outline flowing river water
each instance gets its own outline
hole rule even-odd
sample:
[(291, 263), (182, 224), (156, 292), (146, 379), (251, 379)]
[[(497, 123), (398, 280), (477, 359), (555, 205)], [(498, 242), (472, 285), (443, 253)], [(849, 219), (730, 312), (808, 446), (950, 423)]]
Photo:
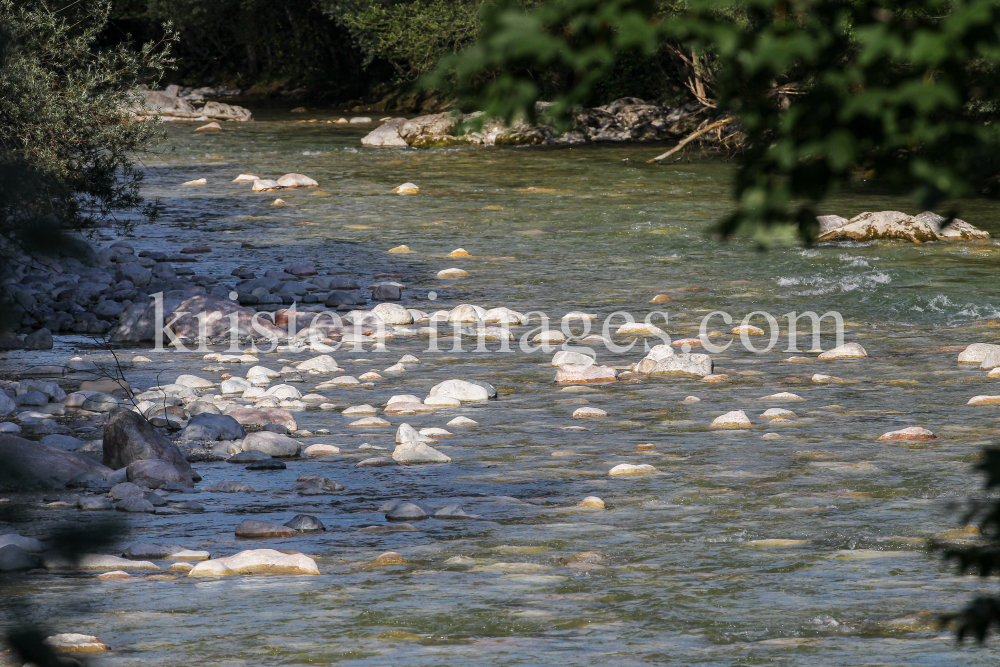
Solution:
[[(696, 336), (704, 315), (719, 309), (739, 320), (752, 311), (842, 313), (846, 341), (862, 343), (869, 359), (819, 362), (800, 337), (801, 362), (788, 362), (787, 320), (774, 350), (757, 355), (736, 344), (713, 358), (729, 382), (653, 377), (562, 393), (545, 352), (454, 351), (428, 352), (426, 337), (389, 339), (386, 350), (338, 351), (335, 357), (351, 375), (385, 368), (410, 353), (422, 362), (367, 387), (323, 391), (339, 409), (297, 412), (300, 429), (331, 431), (302, 442), (337, 444), (343, 454), (290, 461), (285, 471), (255, 472), (224, 462), (194, 464), (206, 484), (228, 479), (248, 482), (256, 493), (188, 495), (207, 507), (205, 514), (129, 515), (130, 531), (120, 542), (173, 543), (223, 556), (256, 546), (297, 550), (315, 557), (321, 576), (253, 576), (203, 579), (134, 576), (117, 582), (64, 574), (23, 577), (12, 590), (30, 594), (38, 614), (54, 631), (96, 634), (115, 648), (96, 660), (100, 665), (758, 665), (994, 665), (997, 648), (959, 647), (923, 615), (956, 610), (995, 584), (956, 574), (923, 548), (926, 537), (963, 525), (954, 504), (980, 489), (971, 463), (998, 434), (997, 408), (966, 406), (971, 395), (1000, 393), (984, 371), (957, 365), (955, 346), (996, 341), (1000, 320), (1000, 244), (826, 245), (758, 250), (748, 241), (717, 242), (706, 235), (707, 227), (728, 210), (732, 166), (719, 160), (658, 166), (643, 164), (661, 147), (645, 145), (502, 149), (362, 150), (363, 127), (293, 121), (298, 117), (276, 110), (215, 133), (193, 133), (190, 124), (172, 124), (159, 155), (149, 158), (146, 194), (165, 207), (161, 222), (138, 230), (136, 249), (176, 249), (204, 241), (215, 248), (197, 267), (222, 278), (238, 265), (262, 272), (302, 258), (326, 270), (350, 270), (367, 285), (377, 273), (398, 273), (407, 287), (405, 305), (430, 311), (466, 303), (548, 313), (554, 321), (576, 309), (604, 318), (614, 311), (668, 313), (671, 337)], [(393, 427), (356, 430), (339, 408), (365, 403), (381, 407), (394, 394), (417, 394), (450, 377), (488, 381), (499, 389), (499, 399), (414, 417), (389, 417)], [(454, 459), (450, 464), (355, 469), (362, 442), (391, 448), (398, 423), (440, 427), (459, 414), (478, 421), (435, 445)], [(187, 372), (219, 381), (198, 354), (135, 348), (154, 362), (127, 370), (132, 385), (145, 388)], [(415, 530), (392, 530), (377, 508), (390, 499), (419, 500), (435, 507), (458, 501), (476, 520), (414, 522)], [(300, 512), (320, 517), (328, 532), (281, 540), (238, 540), (232, 530), (247, 515), (282, 523)], [(25, 507), (20, 533), (41, 536), (58, 521), (93, 521), (92, 513), (42, 507), (41, 494), (7, 494)], [(290, 170), (314, 177), (321, 188), (279, 192), (287, 206), (269, 206), (276, 196), (230, 180), (243, 171), (274, 178)], [(50, 353), (9, 353), (6, 371), (78, 354), (100, 361), (108, 356), (83, 337), (67, 337)], [(865, 210), (912, 209), (905, 201), (858, 192), (830, 203), (829, 212), (849, 216)], [(290, 488), (302, 474), (320, 474), (346, 485), (346, 492), (303, 498)], [(920, 442), (878, 442), (881, 433), (909, 426), (929, 427), (939, 438)], [(995, 207), (974, 202), (964, 212), (965, 219), (1000, 236)], [(626, 352), (596, 348), (599, 363), (623, 368), (643, 357), (642, 341)], [(746, 410), (754, 427), (723, 432), (708, 425), (729, 410)], [(652, 463), (660, 474), (629, 479), (606, 475), (618, 463)], [(772, 425), (757, 416), (771, 406), (792, 409), (796, 418)], [(383, 568), (365, 565), (387, 550), (400, 553), (407, 563)], [(605, 419), (574, 419), (571, 412), (586, 404), (609, 412)], [(278, 353), (260, 358), (271, 369), (310, 355)], [(604, 564), (564, 564), (587, 550), (608, 555)], [(435, 273), (452, 265), (471, 272), (468, 278), (442, 281)], [(400, 197), (389, 190), (408, 180), (420, 185), (420, 195)], [(605, 499), (605, 510), (575, 506), (590, 494)], [(787, 403), (760, 399), (785, 390), (805, 400)], [(813, 383), (815, 372), (836, 376), (845, 382)], [(203, 177), (209, 185), (179, 188), (181, 182)], [(460, 246), (473, 258), (445, 258)], [(647, 304), (656, 293), (672, 297), (666, 303)], [(387, 254), (404, 243), (412, 254)]]

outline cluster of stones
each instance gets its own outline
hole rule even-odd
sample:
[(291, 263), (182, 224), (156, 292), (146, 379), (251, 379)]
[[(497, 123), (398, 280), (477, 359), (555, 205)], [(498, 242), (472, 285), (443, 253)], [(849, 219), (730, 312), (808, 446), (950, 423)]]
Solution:
[(821, 216), (817, 218), (819, 229), (819, 241), (904, 241), (916, 243), (936, 241), (947, 241), (985, 239), (990, 238), (990, 234), (960, 219), (949, 219), (929, 211), (913, 216), (897, 211), (884, 211), (880, 212), (863, 212), (849, 219), (834, 215)]
[(206, 102), (204, 98), (239, 94), (239, 91), (220, 90), (207, 88), (191, 89), (184, 89), (172, 84), (162, 91), (146, 90), (141, 105), (132, 110), (138, 120), (157, 118), (166, 121), (252, 121), (252, 113), (244, 107), (213, 101)]

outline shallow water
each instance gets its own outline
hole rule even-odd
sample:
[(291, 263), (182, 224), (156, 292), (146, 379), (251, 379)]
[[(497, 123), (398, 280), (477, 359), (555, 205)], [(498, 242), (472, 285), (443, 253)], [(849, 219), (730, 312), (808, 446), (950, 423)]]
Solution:
[[(428, 352), (426, 338), (390, 338), (386, 349), (334, 354), (350, 375), (385, 368), (409, 352), (422, 363), (367, 387), (321, 391), (341, 407), (365, 403), (381, 407), (392, 394), (423, 394), (435, 383), (451, 377), (486, 380), (500, 388), (499, 400), (413, 417), (388, 417), (394, 427), (355, 430), (338, 410), (298, 412), (299, 428), (332, 431), (303, 441), (338, 444), (342, 455), (290, 462), (286, 471), (261, 473), (223, 462), (196, 464), (205, 485), (226, 479), (247, 481), (257, 493), (187, 495), (208, 507), (206, 514), (131, 515), (128, 541), (171, 542), (221, 555), (263, 546), (302, 551), (317, 558), (321, 576), (107, 581), (59, 575), (31, 577), (17, 588), (34, 593), (43, 617), (56, 631), (96, 634), (116, 648), (98, 661), (107, 665), (437, 665), (522, 664), (831, 665), (996, 664), (996, 648), (956, 648), (947, 632), (903, 630), (887, 622), (913, 612), (948, 612), (991, 586), (972, 577), (958, 577), (922, 549), (923, 538), (961, 524), (951, 503), (979, 490), (969, 462), (998, 435), (997, 408), (965, 406), (972, 394), (1000, 394), (998, 383), (939, 347), (996, 341), (1000, 304), (1000, 246), (994, 241), (920, 246), (844, 245), (757, 251), (749, 241), (715, 242), (704, 230), (727, 209), (731, 166), (719, 160), (653, 167), (642, 163), (660, 147), (645, 145), (549, 149), (367, 150), (357, 143), (364, 130), (320, 123), (295, 124), (276, 111), (262, 121), (194, 135), (189, 125), (171, 125), (161, 154), (148, 160), (147, 194), (165, 206), (162, 223), (141, 229), (135, 248), (176, 249), (203, 241), (217, 248), (197, 268), (222, 277), (241, 264), (260, 272), (299, 258), (356, 273), (367, 286), (375, 273), (400, 273), (410, 306), (430, 311), (463, 303), (544, 311), (556, 320), (571, 309), (595, 313), (667, 311), (671, 337), (694, 336), (707, 313), (841, 311), (848, 340), (864, 344), (868, 360), (791, 363), (784, 331), (773, 351), (755, 355), (735, 345), (714, 359), (730, 383), (659, 377), (559, 393), (547, 353)], [(440, 427), (459, 414), (479, 421), (436, 445), (455, 460), (449, 465), (354, 469), (363, 441), (391, 448), (397, 423)], [(481, 520), (417, 522), (415, 532), (359, 530), (388, 524), (377, 508), (391, 498), (423, 500), (435, 507), (456, 501)], [(246, 515), (284, 523), (298, 512), (319, 516), (329, 531), (285, 540), (237, 540), (232, 529)], [(132, 385), (144, 388), (186, 371), (217, 379), (198, 355), (135, 349), (156, 362), (127, 371)], [(293, 170), (317, 178), (321, 188), (280, 192), (288, 206), (271, 207), (276, 193), (256, 193), (230, 179), (248, 170), (271, 178)], [(92, 521), (74, 510), (42, 509), (39, 495), (7, 495), (28, 510), (19, 532), (41, 536), (55, 521)], [(52, 353), (9, 354), (7, 371), (80, 352), (106, 359), (86, 338), (65, 338)], [(859, 192), (831, 203), (829, 211), (846, 215), (891, 208), (917, 213), (903, 201)], [(347, 486), (341, 494), (304, 498), (287, 490), (303, 474), (323, 474)], [(939, 438), (928, 443), (878, 443), (880, 433), (912, 425), (929, 427)], [(707, 428), (716, 415), (745, 409), (755, 427), (726, 433)], [(642, 478), (608, 478), (607, 470), (622, 462), (653, 463), (662, 473)], [(1000, 235), (996, 208), (973, 201), (963, 217)], [(607, 567), (566, 567), (559, 560), (592, 549), (609, 555)], [(642, 358), (641, 344), (626, 353), (598, 350), (598, 362), (620, 367)], [(365, 569), (362, 564), (389, 550), (401, 553), (408, 565)], [(797, 419), (771, 425), (756, 416), (771, 406), (792, 409)], [(610, 417), (584, 421), (569, 416), (580, 405), (600, 406)], [(470, 278), (439, 281), (434, 274), (453, 265), (470, 271)], [(422, 187), (419, 196), (400, 197), (388, 191), (407, 180)], [(605, 499), (605, 511), (573, 507), (588, 494)], [(804, 398), (794, 404), (759, 400), (782, 390)], [(277, 370), (292, 354), (261, 356), (261, 363)], [(751, 545), (763, 539), (802, 540), (794, 547)], [(830, 384), (809, 382), (820, 371), (852, 382)], [(177, 184), (202, 176), (210, 185), (181, 188)], [(460, 246), (476, 258), (445, 258)], [(659, 292), (672, 296), (666, 304), (646, 304)], [(303, 394), (325, 377), (306, 376)], [(414, 254), (384, 253), (404, 243)], [(266, 248), (240, 250), (244, 240)]]

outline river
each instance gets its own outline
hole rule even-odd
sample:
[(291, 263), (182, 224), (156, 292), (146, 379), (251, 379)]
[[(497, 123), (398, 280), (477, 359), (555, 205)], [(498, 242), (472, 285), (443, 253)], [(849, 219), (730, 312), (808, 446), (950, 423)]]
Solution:
[[(416, 150), (362, 149), (358, 140), (370, 127), (294, 121), (300, 117), (275, 109), (216, 133), (193, 133), (190, 124), (172, 123), (158, 155), (149, 157), (145, 193), (163, 204), (162, 220), (137, 232), (136, 249), (176, 249), (202, 241), (216, 248), (197, 267), (222, 278), (240, 264), (259, 272), (302, 258), (359, 276), (364, 287), (379, 273), (401, 274), (408, 306), (430, 311), (465, 303), (547, 313), (555, 320), (576, 309), (597, 315), (596, 331), (612, 312), (666, 312), (671, 337), (697, 336), (700, 323), (712, 311), (728, 311), (738, 321), (753, 310), (774, 313), (783, 329), (773, 350), (758, 355), (736, 344), (713, 358), (728, 383), (653, 377), (562, 393), (546, 353), (427, 349), (427, 338), (391, 338), (384, 349), (334, 354), (350, 375), (385, 368), (407, 353), (422, 363), (369, 387), (322, 391), (341, 407), (367, 403), (381, 408), (392, 394), (423, 394), (448, 378), (483, 379), (499, 388), (499, 400), (389, 421), (440, 427), (459, 414), (480, 422), (435, 445), (454, 459), (444, 465), (355, 468), (361, 442), (391, 448), (395, 428), (353, 429), (338, 410), (297, 412), (300, 428), (331, 430), (302, 442), (338, 444), (344, 454), (289, 462), (288, 470), (263, 473), (223, 462), (195, 464), (206, 485), (226, 479), (248, 482), (256, 493), (189, 495), (209, 509), (204, 514), (130, 515), (129, 541), (173, 543), (222, 555), (261, 545), (300, 551), (315, 557), (322, 575), (98, 580), (90, 576), (42, 575), (18, 583), (52, 629), (98, 635), (115, 649), (95, 661), (101, 665), (759, 665), (995, 665), (997, 648), (957, 648), (951, 635), (907, 614), (952, 612), (995, 585), (955, 573), (922, 547), (927, 536), (962, 526), (954, 503), (980, 491), (971, 463), (998, 436), (997, 408), (965, 406), (971, 395), (1000, 393), (984, 371), (957, 365), (954, 346), (998, 340), (1000, 247), (996, 241), (953, 244), (788, 246), (760, 252), (750, 240), (714, 241), (705, 230), (728, 209), (732, 165), (721, 159), (656, 166), (643, 163), (663, 149), (652, 145)], [(820, 362), (800, 344), (809, 361), (790, 362), (784, 316), (789, 311), (841, 312), (847, 341), (864, 345), (868, 359)], [(414, 531), (359, 530), (387, 524), (378, 507), (396, 497), (440, 506), (456, 501), (479, 520), (414, 522)], [(283, 523), (299, 512), (319, 516), (328, 531), (279, 541), (236, 539), (232, 529), (247, 515)], [(144, 388), (185, 371), (208, 377), (200, 354), (132, 349), (155, 360), (127, 372), (132, 385)], [(41, 537), (54, 522), (92, 520), (74, 509), (41, 508), (41, 494), (7, 494), (26, 508), (20, 532)], [(270, 177), (297, 171), (317, 179), (321, 187), (279, 193), (288, 205), (271, 206), (276, 193), (251, 193), (249, 184), (229, 182), (243, 171)], [(80, 352), (96, 360), (107, 356), (83, 337), (64, 337), (51, 353), (10, 353), (7, 371)], [(865, 210), (915, 210), (904, 200), (858, 191), (829, 203), (827, 212), (850, 216)], [(334, 496), (300, 497), (289, 489), (304, 474), (322, 474), (348, 487)], [(996, 206), (970, 201), (964, 219), (1000, 236)], [(939, 438), (920, 442), (878, 442), (880, 434), (908, 426), (929, 427)], [(712, 419), (731, 410), (745, 410), (755, 426), (742, 430), (710, 429)], [(642, 342), (625, 352), (597, 349), (598, 362), (621, 368), (642, 358)], [(606, 476), (618, 463), (652, 463), (661, 473), (632, 479)], [(793, 410), (796, 418), (771, 425), (757, 415), (772, 406)], [(607, 554), (606, 564), (563, 564), (587, 550)], [(364, 566), (386, 550), (400, 553), (406, 565)], [(608, 411), (605, 419), (573, 419), (570, 414), (583, 404)], [(437, 271), (454, 266), (470, 271), (467, 279), (437, 280)], [(390, 189), (411, 180), (421, 194), (397, 197)], [(605, 510), (575, 507), (591, 494), (605, 500)], [(277, 370), (289, 353), (274, 353), (260, 362)], [(795, 392), (802, 401), (760, 400), (781, 391)], [(812, 383), (815, 372), (836, 376), (845, 382)], [(205, 177), (209, 185), (178, 187), (184, 181)], [(458, 246), (475, 257), (446, 258)], [(411, 254), (385, 252), (405, 243)], [(646, 303), (658, 293), (671, 301)]]

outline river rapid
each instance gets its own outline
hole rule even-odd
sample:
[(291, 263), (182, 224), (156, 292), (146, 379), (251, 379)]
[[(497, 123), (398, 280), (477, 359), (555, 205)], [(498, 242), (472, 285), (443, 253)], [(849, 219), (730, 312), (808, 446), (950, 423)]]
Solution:
[[(55, 631), (95, 634), (114, 647), (94, 663), (111, 666), (368, 665), (996, 665), (996, 646), (956, 648), (953, 637), (917, 613), (954, 611), (996, 585), (956, 574), (923, 548), (927, 537), (963, 525), (954, 503), (978, 492), (981, 482), (971, 465), (998, 433), (998, 408), (966, 406), (973, 394), (1000, 394), (999, 383), (974, 366), (958, 366), (956, 346), (1000, 339), (1000, 242), (783, 246), (762, 253), (749, 240), (713, 241), (706, 229), (728, 210), (732, 166), (721, 159), (647, 166), (661, 146), (637, 145), (563, 148), (361, 149), (359, 138), (372, 127), (296, 122), (301, 116), (275, 110), (216, 132), (194, 133), (192, 124), (171, 123), (158, 155), (147, 157), (146, 195), (164, 206), (160, 222), (138, 229), (135, 248), (173, 251), (199, 242), (214, 246), (196, 268), (225, 280), (237, 265), (262, 273), (300, 259), (355, 274), (366, 287), (377, 273), (400, 274), (407, 307), (431, 311), (464, 303), (548, 313), (556, 327), (568, 311), (594, 313), (596, 333), (612, 312), (666, 312), (672, 338), (696, 336), (704, 316), (726, 310), (736, 321), (757, 310), (774, 314), (782, 328), (774, 349), (757, 355), (737, 343), (712, 358), (727, 382), (645, 377), (568, 393), (553, 383), (552, 353), (463, 349), (430, 352), (426, 337), (388, 339), (385, 348), (333, 353), (350, 375), (384, 369), (409, 353), (421, 362), (364, 388), (321, 390), (338, 409), (296, 412), (300, 429), (331, 431), (302, 442), (338, 444), (341, 455), (290, 460), (286, 471), (252, 472), (226, 462), (196, 463), (204, 485), (228, 479), (250, 483), (256, 493), (190, 495), (208, 509), (202, 514), (129, 515), (130, 531), (120, 542), (172, 543), (222, 556), (258, 546), (301, 551), (317, 559), (320, 576), (244, 576), (205, 580), (135, 575), (125, 581), (55, 574), (22, 577), (12, 590), (31, 595), (39, 618)], [(425, 395), (432, 385), (450, 378), (485, 380), (499, 388), (499, 399), (419, 416), (387, 417), (393, 427), (352, 429), (339, 409), (363, 403), (380, 407), (394, 394)], [(397, 424), (439, 428), (460, 414), (478, 422), (435, 444), (453, 463), (356, 469), (362, 442), (392, 448)], [(820, 362), (800, 337), (798, 352), (788, 351), (786, 312), (839, 311), (845, 322), (845, 341), (864, 345), (868, 359)], [(127, 369), (131, 385), (144, 389), (187, 372), (218, 381), (201, 354), (133, 348), (154, 361)], [(377, 508), (390, 499), (416, 500), (438, 507), (458, 501), (476, 520), (413, 522), (414, 530), (393, 530)], [(283, 523), (299, 512), (317, 516), (329, 530), (282, 540), (238, 540), (232, 530), (246, 516)], [(23, 508), (17, 530), (39, 538), (58, 522), (96, 520), (75, 509), (44, 507), (40, 494), (6, 494)], [(60, 337), (53, 352), (8, 353), (4, 373), (73, 356), (104, 361), (108, 356), (85, 337)], [(321, 187), (259, 194), (231, 180), (246, 171), (273, 178), (290, 171), (310, 175)], [(918, 212), (904, 200), (859, 191), (829, 203), (827, 212), (850, 217), (867, 209)], [(322, 474), (348, 487), (336, 495), (303, 497), (291, 490), (299, 475)], [(962, 217), (1000, 236), (996, 205), (969, 202)], [(598, 363), (622, 368), (643, 358), (642, 340), (625, 352), (596, 347)], [(927, 442), (878, 442), (882, 432), (921, 425), (939, 436)], [(746, 410), (753, 428), (719, 431), (708, 424), (730, 410)], [(632, 479), (606, 475), (619, 463), (651, 463), (661, 473)], [(314, 354), (280, 352), (259, 357), (271, 369)], [(399, 553), (407, 563), (383, 568), (365, 565), (387, 550)], [(775, 406), (795, 411), (794, 419), (770, 424), (758, 414)], [(587, 550), (607, 554), (603, 564), (565, 563)], [(604, 409), (604, 419), (573, 419), (581, 405)], [(417, 196), (395, 196), (390, 189), (409, 180), (421, 188)], [(466, 279), (437, 279), (439, 269), (465, 268)], [(576, 506), (591, 494), (605, 500), (605, 510)], [(797, 393), (802, 401), (760, 400), (781, 391)], [(708, 327), (732, 337), (718, 316)], [(845, 381), (813, 383), (816, 372)], [(472, 258), (445, 257), (461, 246)], [(306, 376), (302, 394), (321, 380)], [(410, 254), (385, 252), (405, 243)], [(208, 185), (179, 187), (199, 177)]]

